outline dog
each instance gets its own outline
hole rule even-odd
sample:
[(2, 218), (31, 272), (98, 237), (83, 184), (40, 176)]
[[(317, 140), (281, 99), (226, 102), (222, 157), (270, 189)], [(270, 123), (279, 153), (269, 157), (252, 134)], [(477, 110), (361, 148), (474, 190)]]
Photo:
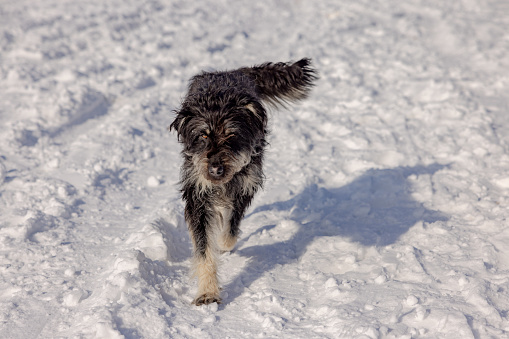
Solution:
[(296, 62), (265, 63), (254, 67), (245, 67), (229, 71), (203, 72), (191, 78), (186, 95), (169, 129), (176, 131), (179, 142), (183, 144), (182, 155), (183, 159), (180, 182), (182, 197), (185, 203), (185, 216), (194, 250), (193, 262), (194, 272), (198, 279), (198, 293), (193, 302), (196, 306), (213, 303), (221, 304), (220, 289), (217, 275), (219, 254), (233, 250), (239, 235), (239, 225), (256, 192), (263, 187), (264, 176), (262, 167), (267, 140), (267, 105), (278, 107), (307, 98), (318, 74), (307, 57)]

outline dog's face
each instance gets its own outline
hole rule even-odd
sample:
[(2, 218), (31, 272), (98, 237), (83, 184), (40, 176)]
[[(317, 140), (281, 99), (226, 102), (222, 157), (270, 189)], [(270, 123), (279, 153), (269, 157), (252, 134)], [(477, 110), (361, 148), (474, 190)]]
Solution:
[(191, 177), (203, 188), (227, 183), (239, 172), (251, 162), (252, 157), (261, 152), (265, 143), (266, 114), (264, 108), (249, 90), (249, 83), (240, 83), (244, 78), (239, 75), (240, 79), (236, 79), (230, 74), (226, 77), (222, 74), (203, 74), (191, 84), (190, 91), (170, 128), (176, 129), (180, 140), (184, 144), (183, 154), (188, 165), (186, 169)]

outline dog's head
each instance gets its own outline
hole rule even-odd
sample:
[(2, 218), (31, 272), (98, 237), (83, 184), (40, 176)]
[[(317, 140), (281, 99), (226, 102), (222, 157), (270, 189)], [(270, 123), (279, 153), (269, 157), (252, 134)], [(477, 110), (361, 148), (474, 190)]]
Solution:
[(184, 145), (183, 154), (188, 162), (187, 174), (203, 185), (208, 186), (212, 184), (224, 184), (230, 181), (234, 175), (250, 163), (253, 156), (260, 155), (265, 144), (265, 130), (267, 122), (266, 113), (257, 96), (254, 82), (247, 76), (237, 71), (230, 72), (204, 73), (194, 77), (191, 81), (188, 93), (170, 128), (176, 130), (180, 141)]

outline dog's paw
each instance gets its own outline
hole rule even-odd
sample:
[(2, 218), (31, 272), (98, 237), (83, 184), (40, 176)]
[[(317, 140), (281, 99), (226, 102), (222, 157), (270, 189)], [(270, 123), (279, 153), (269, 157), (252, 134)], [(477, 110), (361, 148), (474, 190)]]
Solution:
[(235, 253), (236, 251), (235, 247), (234, 249), (230, 250), (222, 250), (221, 249), (220, 254), (225, 254), (229, 255)]
[(213, 303), (221, 304), (222, 300), (221, 299), (218, 295), (212, 294), (207, 294), (207, 293), (197, 297), (193, 302), (193, 304), (197, 306), (206, 305)]
[(237, 242), (238, 238), (239, 237), (235, 237), (228, 234), (229, 235), (224, 235), (222, 239), (219, 241), (219, 245), (222, 252), (232, 252)]

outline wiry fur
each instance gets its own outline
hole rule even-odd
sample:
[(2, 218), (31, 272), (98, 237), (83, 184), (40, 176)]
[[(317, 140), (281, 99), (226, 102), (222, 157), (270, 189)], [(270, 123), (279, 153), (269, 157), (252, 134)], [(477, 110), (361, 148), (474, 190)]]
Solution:
[(266, 63), (259, 66), (241, 68), (233, 71), (215, 72), (204, 72), (193, 77), (190, 81), (188, 92), (170, 128), (176, 130), (179, 140), (183, 145), (182, 155), (184, 160), (181, 172), (181, 186), (182, 196), (185, 202), (185, 216), (194, 246), (194, 266), (198, 281), (198, 293), (193, 303), (198, 305), (221, 301), (217, 277), (218, 257), (221, 251), (231, 251), (237, 240), (240, 222), (255, 193), (262, 187), (264, 177), (262, 167), (267, 131), (267, 113), (262, 103), (281, 105), (303, 99), (307, 96), (316, 76), (309, 59), (303, 59), (294, 63)]

